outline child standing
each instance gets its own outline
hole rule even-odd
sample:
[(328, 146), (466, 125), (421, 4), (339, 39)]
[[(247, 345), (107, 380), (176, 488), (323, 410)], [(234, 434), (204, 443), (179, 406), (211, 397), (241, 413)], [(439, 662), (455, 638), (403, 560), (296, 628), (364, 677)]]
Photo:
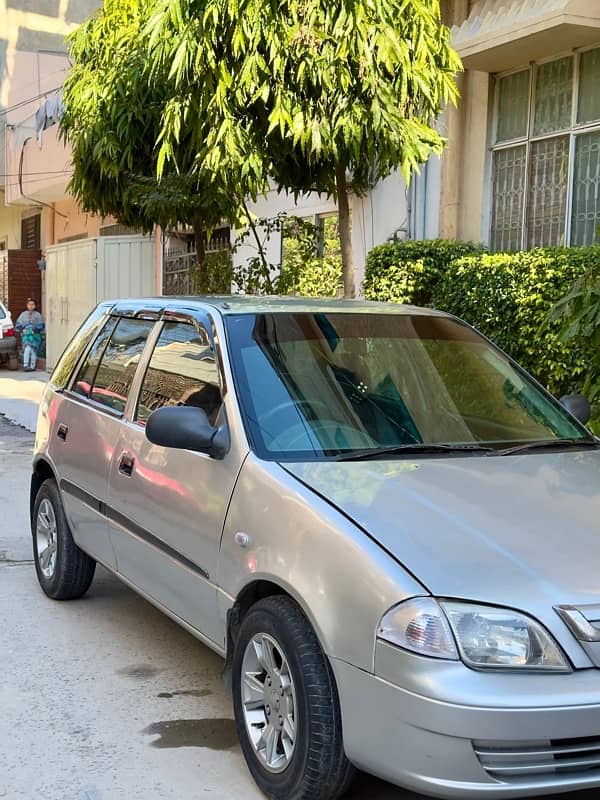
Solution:
[(41, 335), (45, 326), (42, 315), (36, 309), (36, 301), (32, 298), (27, 299), (27, 309), (23, 312), (19, 316), (15, 326), (16, 330), (20, 333), (23, 347), (23, 365), (25, 371), (36, 371), (37, 354), (40, 348), (42, 339)]

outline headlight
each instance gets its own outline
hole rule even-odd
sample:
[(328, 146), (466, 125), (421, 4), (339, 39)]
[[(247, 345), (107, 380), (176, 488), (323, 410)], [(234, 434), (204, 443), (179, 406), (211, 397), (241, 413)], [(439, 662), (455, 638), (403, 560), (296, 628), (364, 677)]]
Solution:
[(465, 664), (476, 669), (517, 669), (571, 671), (566, 658), (547, 632), (533, 619), (514, 611), (455, 601), (438, 601), (433, 598), (420, 597), (408, 600), (393, 608), (384, 615), (377, 632), (378, 638), (421, 655), (454, 660), (462, 659)]
[(457, 642), (462, 660), (468, 665), (475, 668), (517, 668), (539, 670), (570, 671), (570, 667), (558, 646), (540, 624), (523, 614), (510, 610), (442, 600), (441, 605), (449, 620)]

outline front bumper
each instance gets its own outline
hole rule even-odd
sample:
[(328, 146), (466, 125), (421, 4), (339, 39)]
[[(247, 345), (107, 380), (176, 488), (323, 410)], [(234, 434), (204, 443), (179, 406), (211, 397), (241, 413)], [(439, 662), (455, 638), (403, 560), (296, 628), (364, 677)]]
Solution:
[(376, 676), (332, 658), (341, 703), (345, 749), (350, 760), (360, 768), (386, 780), (427, 795), (444, 798), (512, 798), (545, 795), (600, 786), (600, 670), (590, 669), (567, 674), (515, 674), (474, 672), (460, 663), (422, 658), (378, 642), (376, 661)]

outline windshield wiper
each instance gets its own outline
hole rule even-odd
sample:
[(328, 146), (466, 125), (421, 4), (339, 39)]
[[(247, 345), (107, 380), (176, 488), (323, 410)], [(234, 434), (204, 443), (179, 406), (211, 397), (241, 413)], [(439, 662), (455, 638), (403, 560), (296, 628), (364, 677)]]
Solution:
[(600, 447), (600, 442), (594, 439), (574, 438), (562, 438), (550, 440), (541, 440), (529, 442), (496, 451), (496, 455), (505, 456), (536, 449), (549, 449), (575, 447)]
[(446, 444), (412, 443), (410, 444), (384, 447), (370, 450), (357, 450), (341, 454), (335, 457), (335, 461), (345, 461), (364, 460), (387, 455), (436, 454), (471, 452), (478, 452), (491, 453), (495, 450), (487, 446), (472, 444), (458, 445)]

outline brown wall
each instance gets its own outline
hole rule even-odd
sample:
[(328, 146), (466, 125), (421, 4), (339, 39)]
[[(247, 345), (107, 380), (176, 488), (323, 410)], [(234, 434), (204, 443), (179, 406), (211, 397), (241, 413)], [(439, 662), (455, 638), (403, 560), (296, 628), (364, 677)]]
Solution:
[(41, 273), (36, 262), (41, 259), (41, 250), (8, 250), (7, 285), (7, 304), (14, 322), (26, 306), (26, 302), (29, 297), (36, 299), (38, 310), (43, 311), (41, 307)]

